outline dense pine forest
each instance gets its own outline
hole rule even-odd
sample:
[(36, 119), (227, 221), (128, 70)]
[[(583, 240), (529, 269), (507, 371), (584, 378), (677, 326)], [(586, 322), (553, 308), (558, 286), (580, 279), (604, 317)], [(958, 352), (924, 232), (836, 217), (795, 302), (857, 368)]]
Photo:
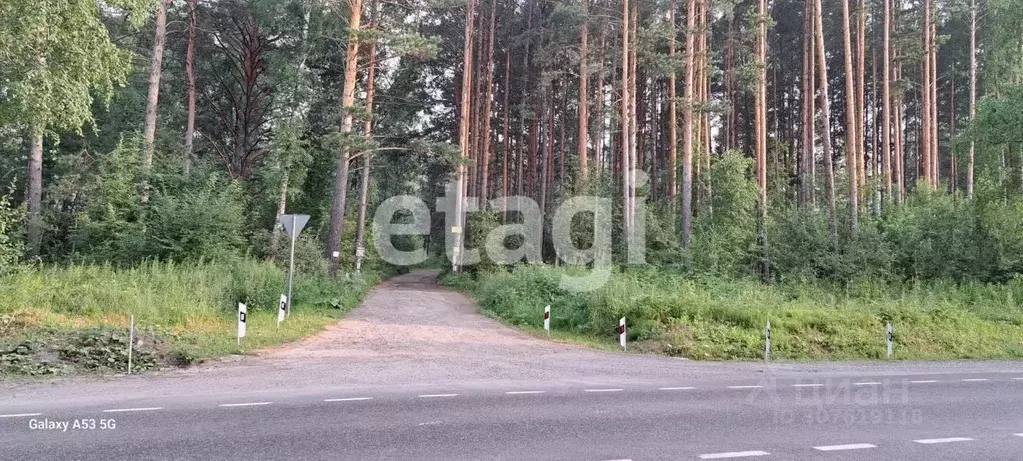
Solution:
[[(877, 298), (939, 290), (956, 310), (979, 304), (1004, 307), (997, 319), (1020, 318), (1016, 300), (1023, 291), (1023, 163), (1023, 0), (345, 0), (73, 0), (55, 1), (0, 0), (0, 273), (21, 274), (49, 266), (107, 264), (124, 269), (157, 262), (285, 260), (280, 215), (297, 212), (313, 216), (297, 247), (300, 270), (329, 277), (383, 265), (374, 250), (374, 209), (387, 198), (408, 193), (431, 204), (455, 183), (463, 195), (485, 200), (518, 195), (533, 198), (548, 217), (570, 196), (594, 195), (613, 199), (614, 262), (635, 279), (650, 268), (629, 268), (624, 249), (628, 235), (645, 231), (645, 261), (685, 279), (739, 284), (750, 291), (797, 284), (852, 297), (859, 286)], [(465, 226), (463, 247), (481, 247), (487, 230), (517, 220), (513, 213), (486, 205), (455, 222)], [(424, 246), (447, 265), (444, 219), (437, 213), (428, 239), (404, 238), (403, 246)], [(486, 261), (464, 269), (481, 280), (501, 269)], [(547, 238), (539, 252), (546, 264), (561, 264)]]

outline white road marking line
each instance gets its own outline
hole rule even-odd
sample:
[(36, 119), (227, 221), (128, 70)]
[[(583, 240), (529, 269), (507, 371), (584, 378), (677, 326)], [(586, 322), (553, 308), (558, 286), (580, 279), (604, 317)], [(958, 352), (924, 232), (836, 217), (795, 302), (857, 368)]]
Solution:
[(419, 423), (418, 426), (424, 426), (438, 424), (442, 422), (440, 421), (431, 421), (427, 422)]
[(511, 395), (519, 395), (538, 394), (542, 394), (546, 392), (544, 391), (508, 391), (510, 392), (506, 392), (506, 394)]
[(731, 389), (752, 389), (763, 388), (763, 386), (757, 385), (748, 385), (744, 386), (729, 386), (726, 388)]
[(821, 451), (833, 451), (852, 450), (863, 449), (876, 448), (876, 445), (869, 444), (865, 443), (859, 443), (855, 444), (833, 445), (828, 446), (824, 446), (812, 447), (815, 449)]
[(1017, 377), (1015, 378), (1011, 378), (1014, 380), (1023, 380), (1023, 377)]
[(821, 383), (808, 383), (806, 384), (793, 384), (792, 387), (822, 387), (825, 385)]
[(978, 382), (989, 381), (989, 379), (985, 378), (973, 378), (969, 379), (964, 379), (960, 380), (963, 382)]
[(0, 418), (15, 418), (20, 417), (39, 416), (43, 414), (41, 413), (25, 413), (23, 414), (12, 414), (0, 415)]
[(694, 387), (663, 387), (657, 389), (662, 390), (669, 391), (672, 390), (692, 390), (696, 388)]
[(360, 401), (371, 400), (374, 398), (370, 397), (357, 397), (353, 398), (343, 398), (325, 399), (324, 402), (337, 402), (356, 401)]
[(699, 459), (717, 459), (734, 458), (745, 457), (760, 456), (769, 455), (769, 453), (764, 451), (745, 451), (743, 452), (727, 452), (719, 453), (703, 454), (699, 455)]
[(607, 389), (587, 389), (583, 391), (585, 392), (622, 392), (623, 390), (624, 389), (616, 388), (611, 388)]
[(939, 381), (935, 380), (911, 380), (913, 381), (909, 381), (909, 383), (916, 384), (936, 383)]
[(859, 386), (865, 386), (880, 385), (883, 383), (879, 382), (857, 382), (852, 384)]
[(434, 398), (453, 397), (460, 395), (458, 394), (424, 394), (422, 395), (418, 395), (419, 398)]
[(103, 412), (108, 413), (124, 412), (147, 411), (151, 411), (160, 410), (164, 407), (141, 407), (139, 408), (133, 408), (111, 409), (103, 410)]
[(223, 404), (217, 405), (220, 407), (233, 407), (256, 406), (269, 405), (273, 402), (250, 402), (246, 403)]
[(1019, 437), (1023, 437), (1023, 433), (1019, 433), (1015, 434), (1012, 435)]
[(975, 440), (971, 438), (959, 437), (949, 437), (951, 438), (926, 439), (914, 440), (915, 443), (924, 444), (931, 444), (947, 443), (956, 442), (971, 441)]

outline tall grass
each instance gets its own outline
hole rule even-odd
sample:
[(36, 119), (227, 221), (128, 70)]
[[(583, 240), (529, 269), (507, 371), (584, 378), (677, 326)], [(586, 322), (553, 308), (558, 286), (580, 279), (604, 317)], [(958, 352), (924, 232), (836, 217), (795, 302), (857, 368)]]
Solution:
[[(132, 268), (119, 268), (108, 265), (76, 265), (29, 268), (0, 278), (0, 352), (5, 345), (54, 333), (100, 328), (124, 329), (133, 314), (138, 329), (160, 338), (167, 346), (167, 353), (179, 355), (189, 360), (275, 345), (319, 331), (358, 303), (379, 277), (375, 272), (333, 280), (296, 273), (292, 316), (277, 330), (275, 320), (278, 298), (286, 289), (285, 271), (268, 261), (238, 260), (229, 262), (181, 264), (170, 262), (148, 262)], [(246, 302), (249, 313), (248, 336), (239, 347), (235, 338), (237, 302)]]
[(447, 283), (472, 291), (483, 310), (515, 324), (537, 329), (542, 323), (543, 306), (552, 304), (552, 329), (611, 341), (619, 317), (629, 318), (631, 340), (640, 341), (640, 348), (697, 359), (753, 359), (763, 357), (763, 330), (768, 319), (772, 324), (774, 357), (793, 359), (877, 359), (885, 355), (885, 323), (890, 321), (895, 328), (896, 358), (931, 359), (960, 358), (1023, 358), (1023, 310), (1020, 301), (1023, 290), (1023, 279), (1001, 284), (889, 284), (864, 279), (847, 285), (803, 282), (765, 285), (756, 281), (713, 278), (695, 278), (660, 268), (632, 268), (615, 273), (605, 286), (590, 293), (569, 293), (557, 288), (563, 269), (539, 266), (520, 266), (512, 270), (483, 275), (477, 280), (450, 276)]

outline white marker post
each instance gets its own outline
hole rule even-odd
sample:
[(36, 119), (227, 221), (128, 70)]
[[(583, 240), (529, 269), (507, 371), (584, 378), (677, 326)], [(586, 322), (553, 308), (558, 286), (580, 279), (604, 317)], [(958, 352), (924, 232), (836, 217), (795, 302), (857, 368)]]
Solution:
[(287, 286), (287, 296), (286, 315), (290, 315), (291, 306), (294, 266), (294, 258), (296, 241), (299, 234), (308, 222), (311, 216), (307, 215), (281, 215), (280, 220), (291, 240), (290, 257)]
[(892, 326), (890, 322), (886, 322), (886, 329), (887, 357), (891, 358), (893, 354), (893, 330)]
[(133, 354), (134, 332), (134, 316), (133, 313), (130, 317), (129, 339), (128, 350), (128, 367), (127, 374), (131, 375), (132, 362)]
[(623, 350), (627, 350), (626, 339), (626, 317), (621, 317), (619, 324), (619, 340), (620, 346)]
[(765, 333), (765, 362), (770, 361), (771, 349), (771, 324), (769, 319), (766, 324)]
[(238, 315), (237, 336), (237, 340), (239, 346), (242, 339), (246, 334), (247, 308), (245, 304), (239, 302), (238, 307)]
[(286, 311), (288, 303), (288, 299), (287, 295), (282, 294), (280, 298), (279, 305), (277, 320), (277, 327), (279, 328), (280, 324), (284, 319), (286, 315)]
[(548, 305), (545, 307), (544, 318), (544, 329), (549, 337), (550, 333), (550, 315), (551, 307), (552, 306)]
[(362, 261), (365, 257), (365, 247), (359, 245), (356, 249), (356, 272), (361, 273), (361, 265)]
[[(462, 230), (461, 226), (456, 225), (451, 228), (451, 233), (456, 237), (456, 244), (452, 250), (452, 272), (459, 272), (460, 266), (460, 248), (463, 243), (461, 234)], [(456, 219), (461, 219), (462, 216), (461, 205), (462, 198), (459, 198), (457, 204)], [(463, 181), (460, 178), (459, 182)]]

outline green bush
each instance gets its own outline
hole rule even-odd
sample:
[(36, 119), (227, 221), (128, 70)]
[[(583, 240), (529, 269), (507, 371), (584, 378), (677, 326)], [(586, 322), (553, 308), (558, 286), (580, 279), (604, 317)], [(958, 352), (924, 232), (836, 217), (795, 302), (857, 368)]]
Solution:
[(224, 257), (238, 254), (245, 244), (245, 211), (239, 184), (226, 182), (213, 177), (194, 189), (190, 188), (176, 193), (169, 192), (155, 194), (148, 212), (148, 237), (153, 246), (154, 256), (163, 259), (183, 261)]
[(13, 208), (10, 201), (10, 193), (0, 195), (0, 276), (13, 271), (17, 268), (23, 251), (23, 243), (20, 237), (17, 226), (23, 221), (23, 214), (20, 209)]
[(712, 209), (707, 210), (694, 220), (693, 240), (690, 253), (695, 270), (702, 273), (726, 275), (748, 273), (751, 253), (755, 240), (756, 217), (755, 213), (756, 193), (756, 185), (749, 174), (752, 162), (739, 151), (725, 152), (713, 165), (710, 174), (713, 185)]

